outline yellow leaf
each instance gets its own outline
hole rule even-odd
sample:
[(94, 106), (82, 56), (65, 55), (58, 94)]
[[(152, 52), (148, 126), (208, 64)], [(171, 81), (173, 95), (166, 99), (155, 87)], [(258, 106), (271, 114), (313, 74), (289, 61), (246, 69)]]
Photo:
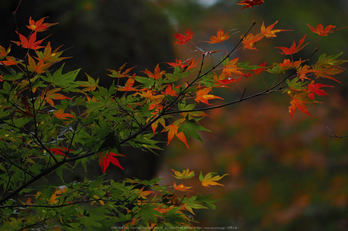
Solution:
[(189, 169), (183, 170), (183, 172), (182, 173), (178, 171), (176, 171), (172, 169), (170, 169), (174, 172), (175, 176), (173, 176), (177, 179), (188, 179), (192, 178), (195, 174), (194, 171), (191, 171), (190, 173)]
[(224, 186), (221, 184), (216, 182), (218, 181), (228, 174), (225, 174), (221, 176), (218, 175), (214, 176), (215, 173), (213, 172), (209, 173), (205, 176), (203, 177), (202, 173), (201, 171), (199, 178), (202, 183), (203, 186), (208, 187), (211, 185), (217, 185)]

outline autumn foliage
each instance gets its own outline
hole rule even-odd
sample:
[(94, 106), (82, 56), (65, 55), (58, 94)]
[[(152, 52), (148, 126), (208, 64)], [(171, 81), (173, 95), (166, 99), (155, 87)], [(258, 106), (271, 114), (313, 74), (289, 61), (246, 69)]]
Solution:
[[(151, 70), (146, 69), (140, 73), (133, 73), (133, 68), (122, 63), (117, 70), (109, 69), (108, 74), (113, 83), (107, 87), (99, 86), (99, 80), (86, 74), (85, 81), (76, 81), (79, 69), (63, 73), (64, 64), (54, 71), (53, 66), (66, 59), (59, 47), (53, 50), (47, 37), (42, 39), (39, 33), (58, 23), (45, 23), (46, 17), (36, 21), (30, 17), (27, 34), (17, 32), (18, 40), (11, 42), (26, 51), (24, 57), (11, 56), (11, 46), (7, 48), (0, 46), (1, 81), (0, 98), (0, 112), (1, 183), (3, 190), (0, 202), (1, 225), (6, 230), (28, 229), (40, 227), (57, 230), (99, 229), (106, 230), (120, 225), (125, 229), (133, 227), (150, 227), (151, 229), (182, 226), (194, 228), (195, 222), (191, 216), (199, 209), (216, 208), (210, 196), (199, 194), (200, 187), (223, 186), (220, 180), (228, 175), (214, 172), (200, 173), (196, 186), (185, 183), (196, 174), (188, 169), (182, 171), (172, 170), (177, 181), (169, 185), (161, 185), (160, 179), (145, 180), (125, 179), (120, 182), (104, 180), (102, 176), (93, 181), (63, 182), (62, 169), (72, 170), (78, 165), (82, 165), (87, 172), (87, 162), (96, 161), (99, 165), (102, 173), (107, 174), (109, 168), (114, 166), (123, 170), (120, 160), (127, 157), (127, 153), (120, 153), (121, 147), (129, 146), (146, 151), (155, 152), (160, 149), (155, 134), (162, 133), (166, 134), (168, 146), (174, 138), (179, 140), (189, 149), (192, 138), (201, 140), (201, 131), (209, 131), (199, 122), (209, 116), (206, 111), (224, 107), (264, 95), (283, 93), (289, 97), (289, 115), (293, 119), (296, 109), (312, 117), (307, 106), (317, 104), (316, 97), (328, 95), (325, 89), (334, 86), (321, 83), (322, 78), (340, 82), (333, 76), (345, 71), (341, 65), (347, 61), (338, 59), (341, 54), (331, 55), (322, 54), (314, 64), (309, 64), (310, 57), (295, 59), (293, 55), (306, 48), (305, 35), (297, 42), (277, 47), (286, 58), (269, 64), (264, 62), (254, 64), (249, 60), (242, 60), (237, 56), (236, 49), (242, 47), (256, 52), (260, 49), (257, 42), (264, 39), (275, 39), (278, 33), (290, 33), (291, 29), (275, 29), (278, 20), (267, 26), (263, 21), (259, 27), (255, 21), (240, 37), (239, 41), (232, 50), (226, 50), (224, 46), (232, 36), (230, 32), (220, 29), (205, 43), (216, 44), (217, 48), (213, 50), (203, 50), (195, 45), (194, 33), (188, 28), (184, 34), (174, 34), (175, 46), (193, 46), (197, 51), (197, 57), (158, 64)], [(263, 91), (249, 95), (246, 89), (239, 89), (239, 81), (253, 81), (253, 76), (263, 79), (265, 75), (275, 80), (270, 87), (265, 82)], [(33, 186), (35, 182), (53, 172), (61, 178), (59, 184), (47, 186)], [(330, 25), (325, 28), (320, 24), (316, 28), (309, 26), (311, 31), (318, 34), (319, 38), (334, 32), (335, 26)], [(218, 93), (219, 87), (240, 94), (234, 101), (226, 101)], [(265, 1), (239, 1), (244, 10), (261, 4)], [(227, 54), (220, 60), (213, 60), (216, 53)]]

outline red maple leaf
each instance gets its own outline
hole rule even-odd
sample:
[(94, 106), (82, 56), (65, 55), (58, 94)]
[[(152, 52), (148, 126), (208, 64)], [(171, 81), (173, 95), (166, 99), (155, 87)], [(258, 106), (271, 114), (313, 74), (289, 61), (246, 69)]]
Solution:
[(239, 10), (241, 10), (252, 7), (255, 5), (260, 5), (264, 4), (264, 0), (244, 0), (239, 2), (236, 4), (241, 5), (245, 5), (244, 7)]
[(186, 43), (192, 39), (193, 33), (189, 31), (191, 30), (189, 28), (186, 32), (186, 35), (180, 34), (174, 34), (175, 38), (176, 38), (180, 41), (178, 41), (173, 45), (179, 44), (177, 45), (182, 45)]
[(308, 43), (307, 43), (303, 45), (302, 45), (304, 42), (306, 35), (299, 41), (299, 42), (297, 46), (296, 47), (296, 43), (294, 40), (292, 46), (290, 48), (284, 47), (275, 47), (282, 50), (284, 52), (280, 52), (280, 54), (291, 55), (298, 52), (304, 48)]
[(69, 151), (73, 152), (74, 150), (69, 149), (65, 147), (61, 147), (57, 148), (50, 148), (48, 149), (56, 155), (60, 155), (65, 156), (65, 153), (63, 153), (67, 151), (71, 152)]
[(314, 93), (320, 96), (324, 96), (329, 94), (328, 93), (321, 89), (319, 88), (326, 87), (334, 87), (330, 85), (326, 85), (318, 83), (314, 83), (314, 81), (312, 81), (309, 85), (308, 83), (307, 89), (308, 87), (308, 92), (310, 92), (310, 94), (308, 94), (308, 97), (313, 100), (314, 100)]
[(311, 117), (312, 117), (309, 112), (306, 106), (305, 105), (307, 102), (300, 97), (296, 95), (293, 98), (292, 96), (292, 101), (290, 102), (291, 106), (289, 108), (289, 112), (292, 120), (292, 118), (294, 113), (296, 109), (296, 108), (303, 112)]
[(120, 165), (120, 162), (114, 157), (117, 156), (125, 156), (125, 155), (113, 153), (114, 152), (107, 152), (105, 156), (101, 153), (98, 154), (99, 158), (99, 164), (103, 173), (105, 173), (105, 172), (108, 167), (110, 163), (110, 162), (123, 170), (125, 169)]
[(316, 29), (311, 26), (312, 25), (307, 24), (310, 28), (312, 31), (312, 32), (316, 33), (320, 36), (328, 36), (328, 33), (332, 33), (334, 32), (334, 28), (335, 28), (337, 27), (333, 25), (329, 25), (324, 29), (322, 24), (317, 25)]
[(34, 50), (41, 48), (43, 48), (43, 46), (39, 46), (42, 42), (44, 39), (37, 41), (36, 40), (36, 36), (37, 32), (36, 31), (30, 35), (28, 39), (23, 35), (17, 32), (19, 36), (20, 40), (20, 42), (18, 41), (11, 41), (13, 42), (19, 46), (23, 46), (21, 47), (26, 48)]

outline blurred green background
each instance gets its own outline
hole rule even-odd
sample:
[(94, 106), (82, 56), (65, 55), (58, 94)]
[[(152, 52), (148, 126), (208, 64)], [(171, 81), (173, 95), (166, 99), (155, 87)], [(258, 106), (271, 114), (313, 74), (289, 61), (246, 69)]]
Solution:
[[(152, 154), (140, 153), (133, 150), (124, 150), (127, 158), (120, 160), (126, 171), (115, 169), (108, 176), (115, 179), (133, 176), (146, 179), (156, 176), (163, 178), (170, 177), (172, 167), (178, 170), (189, 168), (197, 173), (210, 171), (230, 174), (222, 180), (224, 187), (207, 188), (197, 187), (195, 191), (213, 193), (218, 200), (216, 210), (199, 211), (195, 215), (200, 227), (216, 226), (225, 227), (233, 226), (241, 230), (272, 230), (283, 231), (304, 230), (309, 231), (348, 230), (348, 139), (331, 138), (328, 134), (344, 135), (348, 133), (347, 112), (348, 88), (347, 74), (341, 74), (338, 78), (341, 84), (324, 80), (320, 82), (336, 87), (326, 89), (331, 95), (317, 99), (325, 103), (308, 108), (314, 119), (296, 110), (293, 120), (288, 114), (289, 98), (279, 93), (245, 102), (224, 109), (208, 112), (213, 118), (204, 119), (203, 125), (212, 131), (201, 134), (205, 144), (191, 139), (189, 151), (180, 141), (173, 141), (159, 157)], [(106, 85), (106, 69), (116, 69), (127, 62), (129, 67), (136, 65), (138, 75), (146, 68), (152, 71), (158, 62), (162, 68), (168, 67), (163, 62), (173, 62), (175, 57), (185, 60), (192, 57), (200, 57), (200, 53), (191, 45), (174, 46), (174, 33), (184, 33), (189, 27), (194, 34), (193, 41), (204, 50), (214, 50), (223, 48), (218, 44), (212, 45), (205, 42), (220, 29), (236, 33), (223, 45), (230, 50), (252, 23), (252, 9), (241, 10), (234, 0), (127, 0), (60, 0), (54, 1), (28, 0), (23, 2), (17, 13), (18, 25), (27, 25), (29, 16), (36, 20), (49, 15), (48, 22), (60, 22), (46, 34), (53, 34), (49, 39), (57, 38), (53, 44), (53, 49), (62, 44), (68, 49), (64, 55), (75, 57), (64, 66), (66, 71), (82, 67), (80, 78), (84, 78), (84, 72), (101, 79), (101, 83)], [(307, 58), (314, 51), (318, 36), (310, 31), (306, 23), (315, 26), (320, 23), (325, 26), (332, 24), (338, 28), (348, 26), (348, 2), (344, 0), (305, 0), (265, 0), (265, 5), (254, 7), (254, 16), (257, 23), (251, 32), (257, 34), (263, 21), (267, 26), (278, 20), (275, 28), (295, 30), (290, 32), (279, 32), (277, 38), (260, 41), (256, 46), (260, 51), (240, 50), (232, 56), (258, 65), (266, 61), (269, 66), (273, 61), (280, 62), (286, 57), (279, 54), (279, 46), (289, 47), (293, 41), (297, 42), (307, 33), (306, 41), (311, 43), (296, 58)], [(334, 54), (344, 52), (341, 59), (348, 59), (347, 45), (348, 27), (320, 39), (319, 51), (312, 58), (314, 64), (321, 53)], [(11, 40), (17, 40), (15, 33), (7, 33), (16, 29), (12, 14), (19, 1), (1, 0), (0, 8), (1, 30), (0, 44), (7, 48)], [(253, 84), (248, 86), (248, 81), (214, 93), (223, 96), (226, 102), (240, 97), (239, 87), (247, 86), (247, 96), (265, 88), (261, 79), (249, 79)], [(274, 79), (270, 79), (265, 75), (265, 82), (272, 83)], [(89, 173), (100, 173), (98, 163), (95, 170)], [(11, 48), (16, 52), (14, 43)], [(26, 28), (20, 27), (20, 32)]]

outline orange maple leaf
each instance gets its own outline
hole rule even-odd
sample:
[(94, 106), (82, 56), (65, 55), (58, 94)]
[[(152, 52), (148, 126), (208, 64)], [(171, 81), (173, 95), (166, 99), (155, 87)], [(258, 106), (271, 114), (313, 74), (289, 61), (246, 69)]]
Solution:
[(64, 113), (64, 109), (60, 109), (53, 112), (53, 113), (58, 119), (62, 119), (65, 120), (63, 119), (75, 118), (74, 116), (68, 113)]
[(6, 66), (16, 65), (21, 62), (19, 61), (18, 61), (14, 58), (16, 57), (8, 56), (7, 55), (6, 60), (2, 61), (0, 61), (0, 63)]
[(126, 82), (124, 87), (120, 87), (116, 90), (121, 91), (137, 91), (137, 89), (133, 87), (135, 80), (134, 81), (135, 73), (133, 76), (128, 78), (127, 82)]
[(10, 45), (9, 48), (7, 50), (3, 47), (0, 45), (0, 59), (6, 57), (7, 56), (11, 49)]
[(61, 187), (60, 187), (56, 190), (48, 201), (48, 204), (56, 204), (58, 202), (57, 198), (59, 198), (62, 194), (67, 192), (68, 188), (65, 186)]
[(186, 186), (182, 183), (178, 185), (177, 186), (175, 181), (174, 180), (174, 185), (173, 185), (175, 190), (180, 191), (188, 191), (193, 192), (192, 190), (188, 190), (192, 187), (188, 187)]
[(189, 28), (186, 32), (186, 35), (180, 34), (174, 34), (175, 38), (176, 38), (180, 41), (178, 41), (173, 45), (179, 44), (177, 45), (182, 45), (186, 43), (192, 39), (193, 33), (189, 31), (191, 30)]
[(224, 33), (222, 29), (220, 28), (218, 32), (217, 31), (217, 36), (211, 36), (210, 41), (207, 41), (207, 42), (212, 44), (219, 43), (225, 41), (230, 38), (231, 35), (227, 34), (229, 33)]
[(308, 43), (307, 43), (303, 45), (302, 45), (304, 42), (306, 35), (299, 41), (299, 42), (297, 46), (296, 47), (296, 43), (294, 40), (292, 46), (290, 48), (284, 47), (275, 47), (282, 50), (284, 52), (280, 52), (280, 54), (291, 55), (298, 52), (304, 48)]
[(327, 68), (314, 67), (312, 70), (312, 71), (318, 79), (318, 77), (320, 77), (330, 79), (335, 81), (339, 83), (341, 82), (339, 81), (330, 75), (335, 75), (340, 73), (343, 72), (342, 68), (334, 67), (326, 69)]
[(46, 17), (42, 18), (36, 22), (33, 19), (32, 21), (32, 17), (30, 17), (29, 21), (29, 25), (27, 27), (31, 30), (37, 32), (39, 32), (46, 31), (48, 27), (58, 24), (59, 23), (43, 23), (44, 19), (48, 17)]
[(52, 66), (53, 63), (46, 63), (42, 60), (38, 60), (40, 61), (36, 63), (34, 59), (28, 54), (28, 63), (29, 65), (27, 67), (30, 72), (35, 72), (39, 74), (44, 73), (45, 73), (47, 69), (51, 66)]
[(273, 29), (275, 25), (279, 21), (276, 21), (276, 22), (267, 27), (265, 27), (264, 22), (262, 23), (261, 28), (261, 34), (262, 34), (267, 38), (276, 37), (275, 33), (277, 33), (283, 31), (290, 31), (292, 30), (278, 29), (274, 29), (273, 31)]
[(120, 67), (118, 71), (117, 71), (110, 69), (106, 69), (112, 73), (107, 75), (109, 76), (112, 77), (120, 78), (127, 77), (129, 76), (129, 72), (134, 68), (137, 66), (134, 66), (130, 68), (129, 68), (122, 72), (123, 69), (127, 63), (124, 64)]
[(213, 172), (211, 172), (207, 174), (207, 175), (203, 177), (203, 175), (201, 171), (199, 178), (199, 179), (201, 182), (203, 186), (208, 187), (211, 185), (218, 185), (223, 186), (222, 184), (215, 182), (218, 181), (228, 174), (225, 174), (221, 176), (218, 175), (214, 176), (216, 174)]
[(310, 66), (306, 65), (303, 66), (298, 68), (297, 69), (297, 74), (300, 80), (303, 81), (306, 79), (310, 79), (305, 75), (312, 73), (313, 71)]
[(149, 76), (151, 78), (153, 78), (157, 80), (160, 79), (165, 72), (166, 71), (160, 71), (160, 69), (159, 64), (157, 64), (154, 70), (154, 73), (153, 73), (150, 71), (146, 69), (143, 72)]
[(239, 2), (236, 4), (241, 5), (245, 5), (244, 7), (239, 10), (241, 10), (252, 7), (255, 5), (260, 5), (264, 4), (264, 0), (244, 0)]
[(316, 33), (320, 36), (328, 36), (329, 33), (333, 33), (334, 32), (334, 28), (335, 28), (337, 27), (333, 25), (329, 25), (324, 29), (322, 24), (318, 24), (316, 28), (316, 29), (310, 25), (308, 24), (307, 24), (310, 28), (312, 32)]
[(169, 144), (174, 137), (175, 136), (176, 136), (189, 148), (186, 137), (183, 132), (178, 133), (178, 125), (174, 124), (169, 124), (171, 125), (166, 126), (163, 131), (168, 132), (168, 141), (167, 145), (169, 145)]
[[(243, 49), (247, 49), (256, 50), (258, 49), (254, 47), (255, 43), (263, 38), (265, 36), (261, 33), (260, 33), (254, 36), (251, 32), (250, 34), (249, 34), (245, 37), (244, 38), (242, 42), (243, 44)], [(243, 37), (242, 35), (241, 37)]]
[(243, 75), (243, 73), (239, 70), (242, 70), (242, 68), (240, 68), (237, 66), (238, 58), (238, 57), (231, 60), (227, 63), (223, 69), (222, 73), (225, 74), (226, 74), (231, 77), (232, 75), (232, 73), (239, 74), (239, 75)]
[(162, 92), (162, 94), (172, 96), (177, 96), (177, 92), (173, 89), (172, 88), (172, 87), (169, 83), (168, 85), (164, 92)]
[(164, 127), (165, 127), (165, 122), (164, 118), (159, 118), (159, 119), (155, 121), (155, 122), (151, 124), (151, 126), (153, 133), (153, 137), (155, 134), (156, 130), (158, 126), (158, 122), (159, 123)]
[(72, 98), (68, 97), (58, 93), (55, 93), (61, 91), (61, 88), (56, 88), (54, 89), (53, 89), (46, 91), (47, 92), (43, 95), (47, 103), (48, 103), (53, 107), (54, 107), (54, 103), (53, 100), (57, 100), (68, 99), (72, 100)]
[(41, 48), (43, 48), (43, 46), (39, 46), (42, 42), (44, 39), (37, 41), (36, 40), (36, 36), (37, 32), (36, 31), (30, 35), (28, 39), (23, 35), (17, 32), (19, 36), (20, 40), (20, 42), (18, 41), (13, 41), (16, 45), (21, 46), (24, 48), (26, 48), (34, 50)]
[(211, 91), (210, 90), (209, 88), (204, 88), (200, 90), (199, 89), (196, 93), (196, 97), (195, 100), (197, 103), (201, 102), (208, 105), (212, 105), (208, 102), (208, 100), (215, 99), (222, 99), (223, 101), (223, 98), (209, 94), (207, 94)]

